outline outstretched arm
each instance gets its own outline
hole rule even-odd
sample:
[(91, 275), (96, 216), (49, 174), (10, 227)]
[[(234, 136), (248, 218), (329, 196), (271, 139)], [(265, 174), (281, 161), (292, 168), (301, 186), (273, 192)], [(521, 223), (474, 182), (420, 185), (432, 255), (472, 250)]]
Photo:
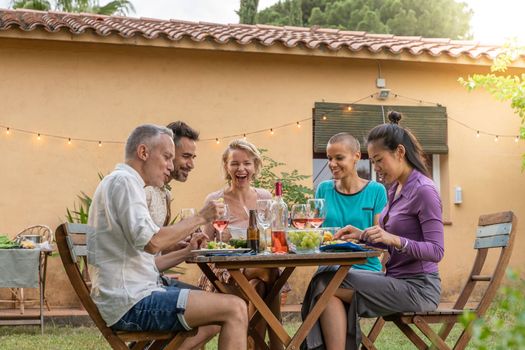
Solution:
[(177, 251), (173, 251), (166, 254), (157, 256), (155, 259), (156, 266), (159, 271), (163, 271), (173, 267), (183, 262), (190, 254), (192, 250), (198, 249), (204, 246), (206, 242), (208, 237), (203, 233), (198, 232), (193, 234), (187, 247)]
[(199, 226), (210, 222), (221, 215), (224, 210), (224, 203), (213, 201), (208, 203), (201, 209), (197, 215), (181, 221), (171, 226), (163, 227), (153, 236), (143, 250), (153, 255), (154, 254), (166, 250), (173, 246), (190, 234), (196, 230)]

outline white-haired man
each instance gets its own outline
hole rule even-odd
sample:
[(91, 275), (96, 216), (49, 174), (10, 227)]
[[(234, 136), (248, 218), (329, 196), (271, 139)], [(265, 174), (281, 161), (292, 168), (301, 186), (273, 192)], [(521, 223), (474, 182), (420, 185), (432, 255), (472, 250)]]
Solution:
[[(161, 228), (154, 223), (149, 213), (143, 188), (147, 185), (161, 187), (167, 182), (173, 169), (174, 147), (172, 130), (154, 125), (143, 125), (136, 128), (127, 139), (125, 154), (125, 163), (118, 164), (113, 172), (104, 178), (96, 190), (90, 210), (89, 224), (95, 228), (95, 233), (87, 236), (88, 260), (92, 268), (92, 296), (107, 324), (115, 330), (136, 331), (179, 331), (207, 325), (220, 325), (219, 349), (246, 349), (247, 323), (246, 303), (238, 297), (181, 288), (174, 286), (162, 286), (159, 282), (159, 271), (177, 265), (188, 255), (184, 249), (168, 263), (164, 261), (159, 267), (154, 254), (167, 249), (194, 232), (196, 228), (215, 219), (224, 209), (223, 203), (210, 203), (201, 209), (198, 214), (174, 225)], [(191, 240), (187, 250), (194, 248), (201, 244), (203, 236), (196, 234)]]

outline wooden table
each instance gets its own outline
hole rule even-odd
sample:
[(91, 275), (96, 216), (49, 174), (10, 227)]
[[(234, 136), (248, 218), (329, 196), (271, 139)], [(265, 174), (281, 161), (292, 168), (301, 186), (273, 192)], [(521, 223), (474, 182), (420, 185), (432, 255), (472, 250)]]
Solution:
[[(258, 336), (254, 328), (262, 316), (287, 349), (297, 350), (325, 308), (329, 300), (334, 294), (346, 276), (351, 265), (364, 263), (367, 257), (377, 257), (383, 252), (379, 250), (371, 250), (373, 251), (357, 252), (320, 253), (314, 254), (281, 254), (259, 255), (227, 256), (193, 256), (187, 259), (186, 263), (196, 263), (219, 292), (240, 295), (253, 304), (257, 311), (250, 319), (249, 328), (249, 334), (257, 343), (266, 345), (263, 339)], [(339, 265), (339, 267), (312, 310), (303, 322), (293, 337), (290, 337), (279, 320), (273, 314), (268, 306), (274, 298), (278, 296), (281, 289), (297, 266), (321, 266), (324, 265)], [(259, 296), (242, 272), (242, 268), (279, 268), (285, 267), (280, 276), (267, 296), (264, 300)], [(212, 263), (217, 267), (227, 269), (237, 285), (221, 283), (208, 264)]]

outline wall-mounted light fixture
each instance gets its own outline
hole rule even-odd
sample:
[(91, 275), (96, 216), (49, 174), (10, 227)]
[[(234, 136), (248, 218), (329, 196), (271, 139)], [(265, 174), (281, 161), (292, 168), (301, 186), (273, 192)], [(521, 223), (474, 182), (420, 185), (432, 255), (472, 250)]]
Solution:
[(462, 203), (462, 189), (460, 186), (456, 186), (454, 190), (454, 204), (458, 205)]
[(390, 89), (382, 88), (379, 92), (377, 96), (377, 98), (381, 100), (385, 100), (389, 97), (390, 93)]

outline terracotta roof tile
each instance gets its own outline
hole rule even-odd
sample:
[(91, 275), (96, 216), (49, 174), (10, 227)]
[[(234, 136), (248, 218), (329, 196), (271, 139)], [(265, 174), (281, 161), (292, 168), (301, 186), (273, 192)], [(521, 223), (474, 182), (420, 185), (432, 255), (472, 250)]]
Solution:
[(371, 34), (364, 32), (314, 27), (308, 28), (286, 26), (231, 24), (226, 25), (206, 22), (193, 22), (178, 20), (163, 20), (147, 18), (136, 18), (117, 16), (106, 16), (86, 13), (78, 14), (51, 11), (47, 12), (28, 10), (0, 10), (0, 32), (19, 29), (27, 32), (42, 29), (52, 34), (64, 30), (79, 36), (85, 33), (94, 33), (102, 37), (118, 35), (126, 39), (140, 37), (150, 40), (161, 38), (164, 40), (177, 41), (188, 39), (198, 42), (211, 40), (220, 44), (235, 42), (242, 45), (260, 44), (264, 46), (281, 45), (289, 48), (300, 47), (310, 50), (327, 49), (332, 51), (347, 50), (354, 52), (365, 50), (372, 54), (386, 51), (395, 54), (407, 53), (413, 55), (427, 54), (433, 56), (444, 56), (455, 57), (466, 56), (475, 59), (482, 57), (494, 58), (502, 48), (497, 45), (483, 45), (473, 41), (462, 41), (443, 38), (424, 38), (416, 36), (398, 36), (387, 34)]

